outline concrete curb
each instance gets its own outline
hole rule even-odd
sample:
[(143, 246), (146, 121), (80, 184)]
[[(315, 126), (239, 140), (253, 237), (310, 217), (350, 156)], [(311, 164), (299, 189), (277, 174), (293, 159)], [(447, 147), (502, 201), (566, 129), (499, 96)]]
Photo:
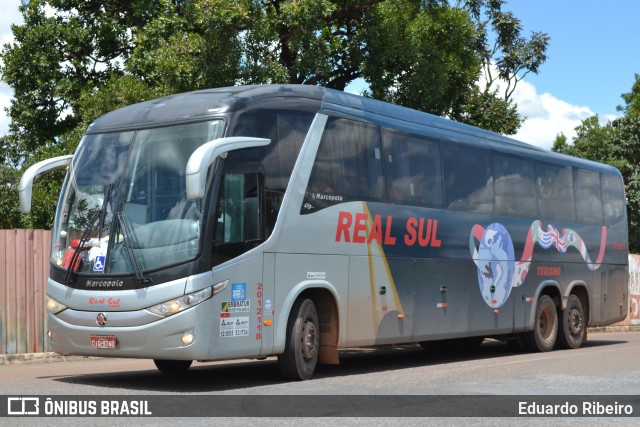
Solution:
[(65, 356), (52, 352), (46, 352), (42, 353), (32, 353), (10, 354), (0, 354), (0, 365), (22, 364), (35, 363), (66, 362), (67, 361), (77, 361), (91, 359), (83, 356)]
[[(97, 357), (75, 356), (65, 356), (52, 352), (46, 352), (42, 353), (33, 353), (11, 354), (0, 354), (0, 366), (5, 365), (17, 364), (40, 363), (65, 362), (79, 361), (95, 359), (99, 359)], [(617, 326), (613, 326), (593, 327), (588, 330), (589, 333), (602, 333), (625, 332), (640, 332), (640, 325), (622, 326)]]
[(613, 325), (609, 326), (594, 327), (588, 328), (588, 333), (595, 333), (618, 332), (640, 332), (640, 325)]

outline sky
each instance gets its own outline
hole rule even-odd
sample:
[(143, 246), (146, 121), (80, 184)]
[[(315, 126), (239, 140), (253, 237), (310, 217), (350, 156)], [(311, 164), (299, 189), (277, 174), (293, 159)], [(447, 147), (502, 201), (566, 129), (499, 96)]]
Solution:
[[(599, 0), (508, 0), (503, 10), (510, 10), (521, 20), (525, 36), (534, 31), (547, 33), (551, 38), (547, 51), (548, 59), (542, 66), (538, 75), (530, 74), (518, 84), (514, 99), (517, 103), (519, 112), (528, 118), (515, 138), (547, 149), (551, 147), (556, 136), (563, 132), (571, 142), (575, 129), (583, 119), (597, 114), (603, 123), (621, 114), (615, 108), (623, 103), (620, 95), (631, 90), (636, 72), (640, 75), (640, 0), (611, 0), (604, 2)], [(2, 0), (0, 7), (0, 44), (12, 42), (11, 25), (23, 23), (18, 8), (21, 0)], [(0, 82), (0, 135), (6, 134), (9, 122), (4, 110), (9, 104), (13, 92), (4, 82)], [(357, 91), (358, 87), (354, 85), (349, 89)]]

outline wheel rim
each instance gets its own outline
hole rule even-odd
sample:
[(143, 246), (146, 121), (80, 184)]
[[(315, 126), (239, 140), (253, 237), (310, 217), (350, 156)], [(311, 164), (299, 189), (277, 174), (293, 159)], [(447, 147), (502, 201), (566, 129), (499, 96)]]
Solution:
[(539, 321), (539, 328), (541, 336), (545, 339), (549, 338), (553, 332), (554, 327), (552, 315), (553, 314), (551, 310), (546, 308), (541, 311)]
[(582, 332), (583, 326), (583, 320), (582, 315), (579, 310), (574, 308), (569, 311), (567, 318), (568, 324), (568, 328), (571, 335), (576, 336), (580, 335)]
[(312, 321), (306, 320), (305, 321), (302, 327), (302, 341), (301, 339), (302, 347), (302, 354), (304, 359), (307, 360), (314, 358), (317, 353), (318, 339), (317, 334), (317, 330), (315, 325)]

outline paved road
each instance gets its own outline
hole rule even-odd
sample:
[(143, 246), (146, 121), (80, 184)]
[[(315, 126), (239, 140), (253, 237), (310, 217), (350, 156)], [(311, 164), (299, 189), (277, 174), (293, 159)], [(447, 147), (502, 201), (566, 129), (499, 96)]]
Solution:
[[(464, 353), (430, 353), (418, 347), (388, 348), (372, 350), (350, 350), (342, 352), (340, 366), (320, 366), (314, 380), (303, 382), (286, 382), (281, 379), (275, 360), (195, 363), (185, 376), (169, 378), (157, 371), (151, 360), (83, 359), (67, 362), (0, 365), (0, 390), (2, 395), (81, 395), (85, 396), (118, 395), (175, 395), (177, 399), (185, 394), (208, 395), (225, 395), (224, 399), (252, 395), (468, 395), (593, 395), (640, 395), (640, 332), (623, 333), (592, 333), (583, 348), (534, 354), (516, 352), (501, 342), (487, 341), (476, 351)], [(640, 419), (581, 419), (580, 425), (628, 425)], [(385, 425), (394, 420), (400, 425), (412, 424), (415, 419), (381, 420), (364, 418), (362, 424)], [(544, 425), (544, 418), (518, 419), (519, 425)], [(507, 418), (493, 420), (477, 419), (474, 424), (495, 425), (496, 421), (510, 425)], [(324, 419), (322, 425), (341, 425), (338, 419)], [(447, 421), (438, 417), (437, 424), (459, 425), (454, 419)], [(68, 419), (68, 425), (81, 425), (82, 418)], [(568, 419), (567, 425), (575, 425), (578, 419)], [(297, 420), (289, 418), (282, 421), (292, 424)], [(563, 424), (556, 417), (552, 424)], [(359, 417), (349, 421), (358, 424)], [(463, 418), (462, 425), (472, 421)], [(166, 425), (175, 421), (166, 420)], [(121, 424), (112, 422), (104, 425)]]

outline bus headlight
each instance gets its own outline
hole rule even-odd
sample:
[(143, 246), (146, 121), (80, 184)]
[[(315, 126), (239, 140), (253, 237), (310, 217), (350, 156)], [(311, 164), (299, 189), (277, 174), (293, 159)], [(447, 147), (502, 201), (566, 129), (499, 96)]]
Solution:
[(146, 310), (152, 313), (160, 316), (167, 317), (197, 305), (212, 297), (212, 288), (210, 287), (169, 301), (168, 301), (149, 307)]
[(53, 314), (56, 314), (66, 309), (67, 307), (53, 299), (53, 298), (47, 296), (47, 310)]

